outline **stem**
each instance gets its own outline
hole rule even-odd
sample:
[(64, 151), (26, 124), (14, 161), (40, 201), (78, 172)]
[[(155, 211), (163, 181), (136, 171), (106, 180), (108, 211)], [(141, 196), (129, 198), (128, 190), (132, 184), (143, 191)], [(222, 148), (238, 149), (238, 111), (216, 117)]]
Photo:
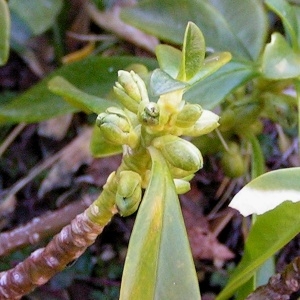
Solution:
[(285, 270), (281, 273), (276, 274), (270, 278), (268, 284), (265, 285), (259, 288), (248, 296), (245, 300), (272, 300), (277, 299), (286, 300), (290, 299), (290, 295), (294, 292), (298, 291), (300, 286), (300, 258), (298, 255), (291, 263), (286, 266)]
[(83, 200), (74, 202), (62, 208), (50, 213), (35, 218), (26, 224), (18, 227), (10, 231), (1, 233), (0, 236), (0, 256), (6, 255), (18, 249), (26, 246), (32, 244), (36, 244), (40, 241), (59, 232), (62, 228), (70, 223), (78, 214), (83, 212), (92, 202), (89, 196)]
[(105, 225), (109, 222), (113, 215), (117, 212), (114, 205), (115, 199), (115, 195), (116, 181), (114, 176), (110, 176), (102, 192), (96, 201), (81, 214), (76, 217), (71, 223), (63, 228), (60, 233), (55, 236), (45, 248), (39, 249), (32, 253), (29, 257), (12, 269), (0, 273), (0, 299), (6, 299), (15, 300), (19, 299), (24, 295), (30, 292), (36, 287), (46, 283), (53, 276), (65, 268), (67, 264), (76, 259), (86, 251), (87, 247), (91, 245), (102, 231)]

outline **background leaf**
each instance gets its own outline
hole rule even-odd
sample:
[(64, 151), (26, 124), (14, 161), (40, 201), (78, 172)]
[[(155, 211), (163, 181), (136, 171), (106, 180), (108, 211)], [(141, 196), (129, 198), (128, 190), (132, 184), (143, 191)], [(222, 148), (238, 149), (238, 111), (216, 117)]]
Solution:
[(0, 0), (0, 66), (5, 64), (8, 58), (9, 52), (9, 47), (10, 27), (10, 17), (8, 8), (6, 0)]
[(0, 105), (0, 122), (36, 122), (57, 116), (76, 111), (76, 109), (61, 98), (49, 91), (47, 86), (50, 79), (56, 76), (62, 76), (72, 84), (78, 88), (86, 92), (99, 97), (105, 97), (112, 88), (117, 78), (117, 70), (124, 69), (133, 63), (141, 63), (152, 69), (156, 66), (155, 60), (135, 57), (112, 57), (108, 58), (96, 57), (89, 57), (87, 59), (64, 66), (56, 70), (50, 74), (44, 79), (33, 87), (4, 105)]
[(180, 207), (178, 197), (175, 191), (175, 187), (166, 163), (160, 152), (154, 148), (150, 148), (152, 160), (151, 180), (141, 203), (130, 240), (123, 276), (120, 300), (161, 299), (184, 299), (197, 300), (201, 299), (199, 291), (197, 279)]
[(272, 10), (280, 17), (282, 21), (284, 26), (285, 32), (288, 36), (293, 46), (294, 47), (299, 49), (300, 43), (300, 36), (298, 36), (298, 43), (297, 40), (297, 36), (299, 32), (300, 28), (300, 24), (297, 20), (297, 15), (296, 11), (300, 12), (299, 11), (299, 7), (293, 6), (289, 4), (286, 0), (266, 0), (265, 2), (268, 7)]
[(62, 77), (57, 76), (49, 81), (48, 86), (49, 90), (54, 93), (62, 97), (69, 103), (73, 106), (79, 109), (88, 113), (94, 112), (98, 114), (103, 111), (110, 106), (114, 105), (112, 102), (102, 98), (85, 93), (77, 88)]
[(265, 46), (265, 50), (263, 55), (262, 68), (263, 73), (265, 77), (272, 79), (284, 79), (298, 77), (300, 74), (300, 55), (293, 50), (286, 41), (284, 37), (279, 33), (274, 33), (271, 38), (271, 42)]
[[(206, 45), (216, 51), (228, 51), (232, 53), (233, 57), (243, 58), (248, 60), (256, 58), (262, 46), (266, 33), (266, 17), (262, 5), (259, 1), (248, 0), (240, 1), (227, 1), (229, 6), (227, 12), (231, 11), (236, 13), (230, 15), (218, 10), (219, 3), (216, 1), (213, 7), (214, 1), (202, 0), (204, 1), (190, 0), (181, 0), (177, 1), (169, 0), (153, 0), (142, 2), (134, 7), (124, 9), (121, 15), (124, 21), (164, 40), (179, 44), (181, 44), (183, 39), (186, 24), (190, 21), (194, 22), (201, 30), (205, 38)], [(242, 32), (246, 27), (248, 32)], [(229, 22), (228, 18), (233, 18)], [(244, 26), (240, 26), (241, 22)]]
[(33, 35), (37, 35), (42, 33), (51, 27), (62, 7), (63, 1), (61, 0), (25, 0), (27, 1), (9, 0), (9, 6), (10, 10), (26, 23), (30, 29)]
[(200, 104), (203, 108), (211, 110), (215, 107), (231, 92), (235, 89), (251, 79), (258, 75), (258, 73), (255, 69), (252, 64), (247, 64), (240, 62), (235, 61), (231, 61), (228, 63), (212, 75), (207, 77), (203, 80), (192, 85), (184, 94), (184, 99), (189, 102), (194, 103)]
[(289, 168), (272, 171), (264, 174), (254, 179), (240, 190), (231, 201), (230, 206), (240, 211), (245, 216), (255, 213), (256, 214), (262, 214), (267, 211), (271, 210), (284, 201), (289, 200), (295, 202), (300, 201), (300, 167)]
[(300, 221), (299, 214), (294, 213), (300, 211), (300, 202), (294, 203), (286, 201), (274, 209), (260, 216), (258, 215), (255, 223), (250, 230), (246, 243), (243, 257), (240, 263), (231, 276), (227, 285), (217, 297), (216, 300), (227, 300), (234, 294), (237, 289), (251, 278), (258, 267), (262, 265), (265, 261), (279, 250), (300, 232)]
[(254, 0), (209, 0), (218, 10), (223, 16), (230, 25), (230, 27), (233, 32), (239, 39), (247, 49), (251, 56), (253, 60), (257, 59), (263, 48), (266, 40), (268, 27), (267, 21), (267, 15), (261, 1)]

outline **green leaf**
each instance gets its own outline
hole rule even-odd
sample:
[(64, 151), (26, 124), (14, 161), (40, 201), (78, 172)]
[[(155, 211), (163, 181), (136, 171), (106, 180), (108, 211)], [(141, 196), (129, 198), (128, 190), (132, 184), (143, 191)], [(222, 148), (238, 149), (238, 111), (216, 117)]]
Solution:
[(175, 187), (165, 160), (159, 151), (152, 147), (149, 150), (151, 155), (152, 161), (151, 179), (139, 209), (130, 241), (123, 274), (120, 300), (138, 300), (142, 299), (146, 300), (159, 299), (182, 299), (197, 300), (201, 299), (194, 265), (186, 233), (179, 203), (178, 197), (175, 191)]
[[(297, 15), (295, 12), (296, 7), (291, 6), (286, 0), (266, 0), (265, 2), (268, 7), (278, 15), (281, 19), (283, 23), (285, 30), (285, 31), (289, 38), (294, 48), (295, 49), (299, 49), (300, 45), (299, 40), (297, 41), (297, 33), (299, 32), (300, 28), (300, 23), (298, 23), (297, 19)], [(300, 37), (298, 37), (298, 39), (300, 39)]]
[(110, 144), (104, 139), (102, 133), (101, 135), (100, 129), (96, 126), (94, 126), (90, 143), (90, 149), (93, 156), (98, 158), (103, 157), (111, 156), (112, 155), (122, 153), (122, 146), (118, 146), (116, 145)]
[[(257, 217), (256, 221), (250, 231), (245, 245), (245, 249), (243, 257), (240, 263), (233, 273), (227, 285), (217, 297), (216, 300), (227, 300), (234, 294), (237, 289), (251, 278), (258, 267), (262, 265), (265, 261), (279, 250), (300, 232), (300, 219), (298, 213), (300, 209), (300, 202), (294, 203), (286, 201), (274, 209), (262, 215)], [(299, 183), (299, 172), (298, 174), (297, 182)]]
[(205, 109), (211, 110), (212, 109), (222, 102), (225, 97), (235, 89), (242, 85), (246, 82), (258, 75), (258, 73), (255, 69), (252, 64), (247, 64), (240, 62), (235, 61), (231, 61), (213, 74), (198, 82), (191, 86), (184, 94), (184, 99), (191, 103), (198, 103)]
[(294, 202), (300, 201), (300, 167), (296, 168), (289, 168), (272, 171), (264, 174), (254, 179), (240, 190), (231, 201), (230, 206), (240, 211), (245, 216), (252, 214), (262, 214), (274, 208), (281, 203), (287, 200), (290, 200)]
[(0, 122), (36, 122), (72, 112), (77, 110), (60, 97), (55, 95), (49, 91), (47, 86), (49, 81), (54, 77), (59, 76), (63, 77), (79, 89), (87, 93), (100, 97), (105, 97), (111, 90), (117, 78), (117, 71), (125, 68), (134, 63), (142, 63), (152, 69), (156, 66), (156, 61), (149, 59), (134, 57), (90, 57), (81, 61), (66, 65), (56, 70), (40, 82), (21, 95), (11, 100), (8, 104), (0, 105)]
[(144, 1), (133, 7), (124, 9), (121, 14), (122, 19), (130, 24), (158, 37), (163, 40), (181, 45), (187, 23), (190, 21), (194, 22), (201, 30), (205, 38), (206, 45), (210, 48), (217, 52), (227, 51), (232, 53), (234, 58), (256, 59), (264, 42), (266, 31), (266, 17), (261, 3), (257, 0), (231, 1), (227, 1), (229, 6), (228, 11), (232, 11), (232, 14), (223, 16), (223, 12), (218, 10), (218, 4), (215, 8), (208, 0), (203, 1), (193, 0), (166, 0), (162, 1), (158, 0)]
[(10, 27), (10, 18), (9, 11), (6, 0), (0, 0), (0, 66), (4, 65), (7, 62), (9, 53), (9, 47)]
[(211, 55), (210, 55), (206, 58), (204, 60), (202, 67), (189, 82), (189, 84), (194, 84), (199, 81), (202, 80), (208, 76), (215, 72), (224, 65), (230, 61), (232, 56), (229, 52), (223, 52), (219, 53), (215, 53)]
[(257, 138), (254, 134), (248, 134), (247, 138), (251, 146), (252, 153), (251, 158), (251, 178), (254, 179), (259, 176), (265, 173), (265, 160), (263, 154), (263, 152), (258, 139)]
[(9, 0), (9, 6), (10, 10), (17, 15), (25, 22), (30, 29), (34, 36), (42, 33), (51, 27), (53, 24), (62, 7), (63, 1), (61, 0), (28, 0), (24, 1), (14, 0)]
[(300, 55), (293, 50), (286, 41), (284, 37), (279, 33), (273, 33), (271, 37), (271, 42), (266, 45), (264, 53), (263, 52), (262, 69), (263, 74), (266, 78), (273, 79), (281, 79), (294, 78), (300, 76)]
[(182, 89), (186, 86), (186, 84), (180, 81), (176, 80), (171, 77), (166, 73), (163, 71), (159, 69), (155, 69), (151, 75), (150, 79), (150, 83), (151, 92), (154, 96), (158, 96), (163, 94), (177, 90)]
[(268, 21), (266, 12), (262, 3), (262, 1), (258, 0), (209, 0), (218, 10), (226, 20), (234, 34), (236, 35), (248, 51), (250, 54), (253, 60), (258, 58), (265, 44), (266, 39), (268, 31)]
[(161, 69), (173, 78), (176, 78), (178, 74), (180, 66), (181, 60), (181, 51), (169, 45), (168, 45), (161, 44), (156, 47), (155, 51), (156, 55), (159, 65), (160, 69)]
[(65, 102), (66, 101), (75, 107), (87, 113), (93, 112), (98, 114), (114, 104), (112, 102), (102, 98), (88, 94), (78, 89), (64, 78), (59, 76), (52, 78), (48, 83), (48, 87), (50, 91), (64, 98)]
[(202, 67), (205, 55), (206, 48), (205, 47), (205, 41), (202, 33), (200, 29), (193, 23), (189, 22), (186, 28), (183, 45), (182, 52), (182, 58), (179, 73), (177, 79), (184, 81), (188, 81), (194, 77), (199, 71)]

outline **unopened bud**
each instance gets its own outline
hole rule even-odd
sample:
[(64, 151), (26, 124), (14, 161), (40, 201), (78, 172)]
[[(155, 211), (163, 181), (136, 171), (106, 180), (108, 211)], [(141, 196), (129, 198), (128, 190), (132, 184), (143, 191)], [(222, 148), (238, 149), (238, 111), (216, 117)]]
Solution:
[(145, 102), (141, 103), (138, 114), (138, 117), (141, 123), (142, 123), (149, 126), (154, 126), (159, 124), (159, 118), (160, 112), (158, 104), (154, 102), (144, 103)]
[(219, 116), (212, 112), (208, 110), (203, 110), (203, 111), (200, 117), (196, 123), (191, 127), (187, 128), (183, 130), (183, 135), (194, 136), (198, 136), (206, 134), (212, 131), (218, 127), (219, 125), (218, 120), (219, 122)]
[(153, 146), (160, 150), (167, 161), (172, 166), (180, 170), (184, 171), (182, 177), (192, 174), (199, 170), (203, 165), (203, 159), (201, 154), (198, 148), (191, 143), (183, 139), (176, 136), (170, 135), (167, 135), (155, 138), (152, 142)]
[(177, 117), (175, 125), (181, 127), (185, 128), (193, 126), (195, 123), (200, 117), (203, 111), (200, 105), (196, 104), (186, 104), (178, 114)]
[(116, 205), (120, 214), (123, 216), (127, 216), (135, 212), (137, 209), (141, 200), (142, 192), (141, 185), (141, 181), (142, 183), (141, 177), (138, 173), (131, 171), (122, 171), (119, 176), (119, 180), (118, 187), (116, 195)]
[(190, 183), (187, 181), (183, 179), (174, 179), (175, 189), (176, 187), (176, 193), (179, 194), (183, 194), (189, 191), (190, 189)]
[(137, 113), (139, 104), (142, 100), (145, 101), (149, 101), (148, 96), (147, 90), (144, 81), (133, 71), (129, 72), (121, 70), (118, 73), (118, 82), (115, 83), (114, 90), (116, 96), (122, 105), (132, 112)]
[(105, 139), (109, 142), (116, 145), (122, 145), (126, 144), (133, 148), (136, 145), (138, 137), (132, 128), (130, 121), (124, 112), (124, 111), (118, 108), (111, 107), (107, 109), (105, 113), (99, 114), (96, 120), (96, 124), (99, 128)]

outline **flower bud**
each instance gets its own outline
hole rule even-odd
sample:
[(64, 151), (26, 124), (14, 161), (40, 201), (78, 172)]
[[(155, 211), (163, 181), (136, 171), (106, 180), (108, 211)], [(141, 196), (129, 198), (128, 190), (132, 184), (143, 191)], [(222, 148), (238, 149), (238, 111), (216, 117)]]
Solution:
[(200, 117), (194, 126), (184, 129), (182, 134), (184, 135), (193, 136), (198, 136), (206, 134), (212, 131), (218, 127), (219, 125), (218, 120), (219, 122), (219, 116), (212, 112), (208, 110), (203, 110), (203, 111)]
[(176, 136), (170, 135), (166, 135), (159, 137), (155, 138), (152, 142), (153, 146), (160, 150), (167, 161), (171, 166), (183, 171), (182, 177), (192, 174), (199, 170), (203, 165), (203, 159), (201, 154), (198, 148), (191, 143), (183, 139)]
[(125, 112), (118, 108), (110, 107), (103, 113), (99, 114), (96, 120), (96, 124), (99, 128), (105, 139), (109, 142), (116, 145), (122, 145), (126, 144), (133, 148), (136, 145), (138, 137), (132, 128), (130, 121), (126, 115)]
[(245, 174), (246, 170), (246, 165), (244, 159), (241, 154), (240, 148), (238, 144), (234, 142), (229, 142), (228, 145), (229, 150), (224, 153), (221, 159), (221, 163), (223, 171), (224, 171), (225, 175), (231, 178), (236, 178), (241, 176)]
[(181, 127), (185, 128), (193, 126), (195, 123), (200, 117), (203, 111), (200, 105), (196, 104), (188, 104), (190, 103), (186, 104), (178, 114), (177, 117), (175, 125)]
[(154, 102), (151, 102), (147, 103), (141, 103), (140, 107), (139, 108), (138, 117), (141, 123), (142, 123), (149, 126), (154, 126), (159, 124), (159, 118), (160, 112), (158, 104)]
[(174, 179), (175, 189), (176, 187), (176, 193), (179, 194), (183, 194), (189, 191), (190, 189), (190, 183), (187, 181), (183, 179)]
[(141, 181), (142, 181), (141, 177), (138, 173), (131, 171), (121, 171), (119, 177), (119, 181), (116, 196), (116, 205), (120, 214), (123, 216), (127, 216), (135, 212), (137, 209), (141, 200), (142, 192), (141, 185)]
[(115, 83), (114, 90), (116, 96), (121, 103), (125, 107), (132, 112), (137, 113), (139, 104), (142, 100), (149, 102), (147, 90), (144, 81), (135, 73), (133, 71), (129, 72), (121, 70), (118, 73), (118, 82)]

